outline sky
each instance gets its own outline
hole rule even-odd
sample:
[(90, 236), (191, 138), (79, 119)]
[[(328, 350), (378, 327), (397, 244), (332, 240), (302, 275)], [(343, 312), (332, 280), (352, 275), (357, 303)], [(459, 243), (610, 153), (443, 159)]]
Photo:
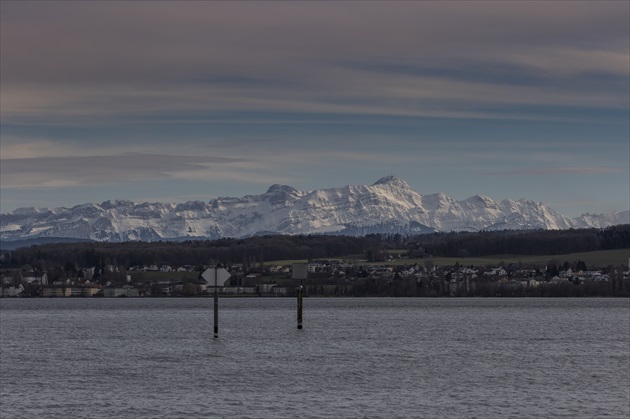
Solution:
[(23, 207), (63, 207), (122, 198), (138, 202), (178, 202), (262, 194), (275, 182), (304, 190), (375, 183), (381, 177), (396, 174), (420, 194), (444, 193), (458, 201), (479, 193), (495, 200), (524, 198), (545, 203), (568, 217), (630, 209), (630, 1), (446, 1), (249, 2), (7, 1), (0, 1), (0, 213)]

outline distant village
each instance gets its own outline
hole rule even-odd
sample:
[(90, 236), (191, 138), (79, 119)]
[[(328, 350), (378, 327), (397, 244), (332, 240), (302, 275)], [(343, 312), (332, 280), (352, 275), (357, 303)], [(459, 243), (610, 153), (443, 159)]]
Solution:
[[(344, 297), (379, 296), (402, 297), (453, 297), (468, 296), (493, 297), (630, 296), (630, 273), (627, 266), (611, 266), (590, 270), (584, 262), (568, 263), (543, 267), (528, 267), (515, 264), (502, 264), (498, 266), (476, 266), (457, 263), (453, 266), (436, 266), (429, 259), (423, 263), (406, 264), (393, 255), (383, 264), (350, 263), (337, 260), (312, 260), (307, 265), (307, 279), (302, 281), (306, 296)], [(125, 267), (113, 265), (98, 267), (68, 266), (60, 273), (30, 270), (26, 268), (0, 271), (0, 297), (110, 298), (141, 297), (200, 297), (213, 295), (214, 290), (201, 276), (207, 265), (185, 266), (154, 265)], [(281, 297), (294, 296), (299, 283), (292, 275), (292, 265), (267, 265), (245, 269), (242, 264), (225, 267), (231, 275), (224, 285), (217, 288), (218, 293), (224, 296)]]

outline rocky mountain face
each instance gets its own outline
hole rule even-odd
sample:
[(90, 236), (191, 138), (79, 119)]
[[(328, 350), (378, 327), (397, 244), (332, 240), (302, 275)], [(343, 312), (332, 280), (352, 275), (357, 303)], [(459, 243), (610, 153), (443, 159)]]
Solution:
[(305, 192), (286, 185), (272, 185), (265, 194), (238, 198), (221, 197), (207, 202), (193, 201), (180, 204), (168, 203), (135, 203), (128, 201), (107, 201), (100, 204), (86, 204), (68, 208), (22, 208), (0, 216), (0, 237), (4, 242), (40, 238), (86, 239), (100, 241), (150, 241), (170, 239), (198, 238), (243, 237), (262, 234), (330, 234), (363, 235), (371, 233), (389, 233), (416, 234), (437, 231), (469, 231), (515, 229), (561, 229), (594, 227), (601, 228), (612, 225), (630, 223), (629, 211), (599, 215), (585, 214), (574, 219), (568, 218), (543, 204), (527, 200), (505, 200), (498, 202), (484, 196), (476, 195), (462, 201), (456, 201), (441, 193), (426, 195), (418, 194), (402, 179), (390, 176), (381, 179), (372, 185), (349, 186)]

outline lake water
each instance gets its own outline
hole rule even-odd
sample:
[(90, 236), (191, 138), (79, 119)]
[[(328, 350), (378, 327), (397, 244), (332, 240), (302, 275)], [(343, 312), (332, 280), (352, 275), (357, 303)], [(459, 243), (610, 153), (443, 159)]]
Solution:
[(630, 299), (304, 299), (304, 330), (296, 329), (296, 300), (287, 298), (222, 298), (219, 303), (219, 339), (213, 339), (213, 299), (0, 299), (0, 418), (192, 418), (225, 417), (254, 418), (445, 418), (627, 418), (630, 414)]

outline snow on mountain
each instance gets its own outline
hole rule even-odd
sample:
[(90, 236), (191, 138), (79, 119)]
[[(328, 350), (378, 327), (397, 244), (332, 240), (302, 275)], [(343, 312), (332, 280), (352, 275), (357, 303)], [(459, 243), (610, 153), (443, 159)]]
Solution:
[(462, 201), (456, 201), (443, 194), (422, 195), (415, 191), (402, 179), (388, 175), (371, 185), (355, 185), (305, 192), (286, 185), (272, 185), (264, 194), (245, 196), (241, 198), (221, 197), (208, 202), (194, 201), (179, 204), (167, 203), (134, 203), (130, 201), (119, 200), (79, 205), (72, 208), (21, 208), (9, 213), (0, 215), (0, 238), (5, 241), (50, 237), (82, 239), (101, 241), (153, 241), (162, 239), (244, 237), (260, 234), (337, 234), (360, 235), (371, 233), (391, 233), (414, 234), (436, 231), (469, 231), (515, 229), (559, 229), (593, 227), (601, 228), (612, 225), (630, 223), (630, 211), (598, 215), (586, 214), (574, 219), (568, 218), (543, 204), (527, 200), (505, 200), (497, 202), (485, 196), (476, 195)]
[(586, 213), (574, 219), (575, 224), (577, 228), (604, 228), (611, 225), (626, 224), (630, 224), (630, 211), (621, 211), (619, 212), (613, 212), (605, 214), (592, 214)]

